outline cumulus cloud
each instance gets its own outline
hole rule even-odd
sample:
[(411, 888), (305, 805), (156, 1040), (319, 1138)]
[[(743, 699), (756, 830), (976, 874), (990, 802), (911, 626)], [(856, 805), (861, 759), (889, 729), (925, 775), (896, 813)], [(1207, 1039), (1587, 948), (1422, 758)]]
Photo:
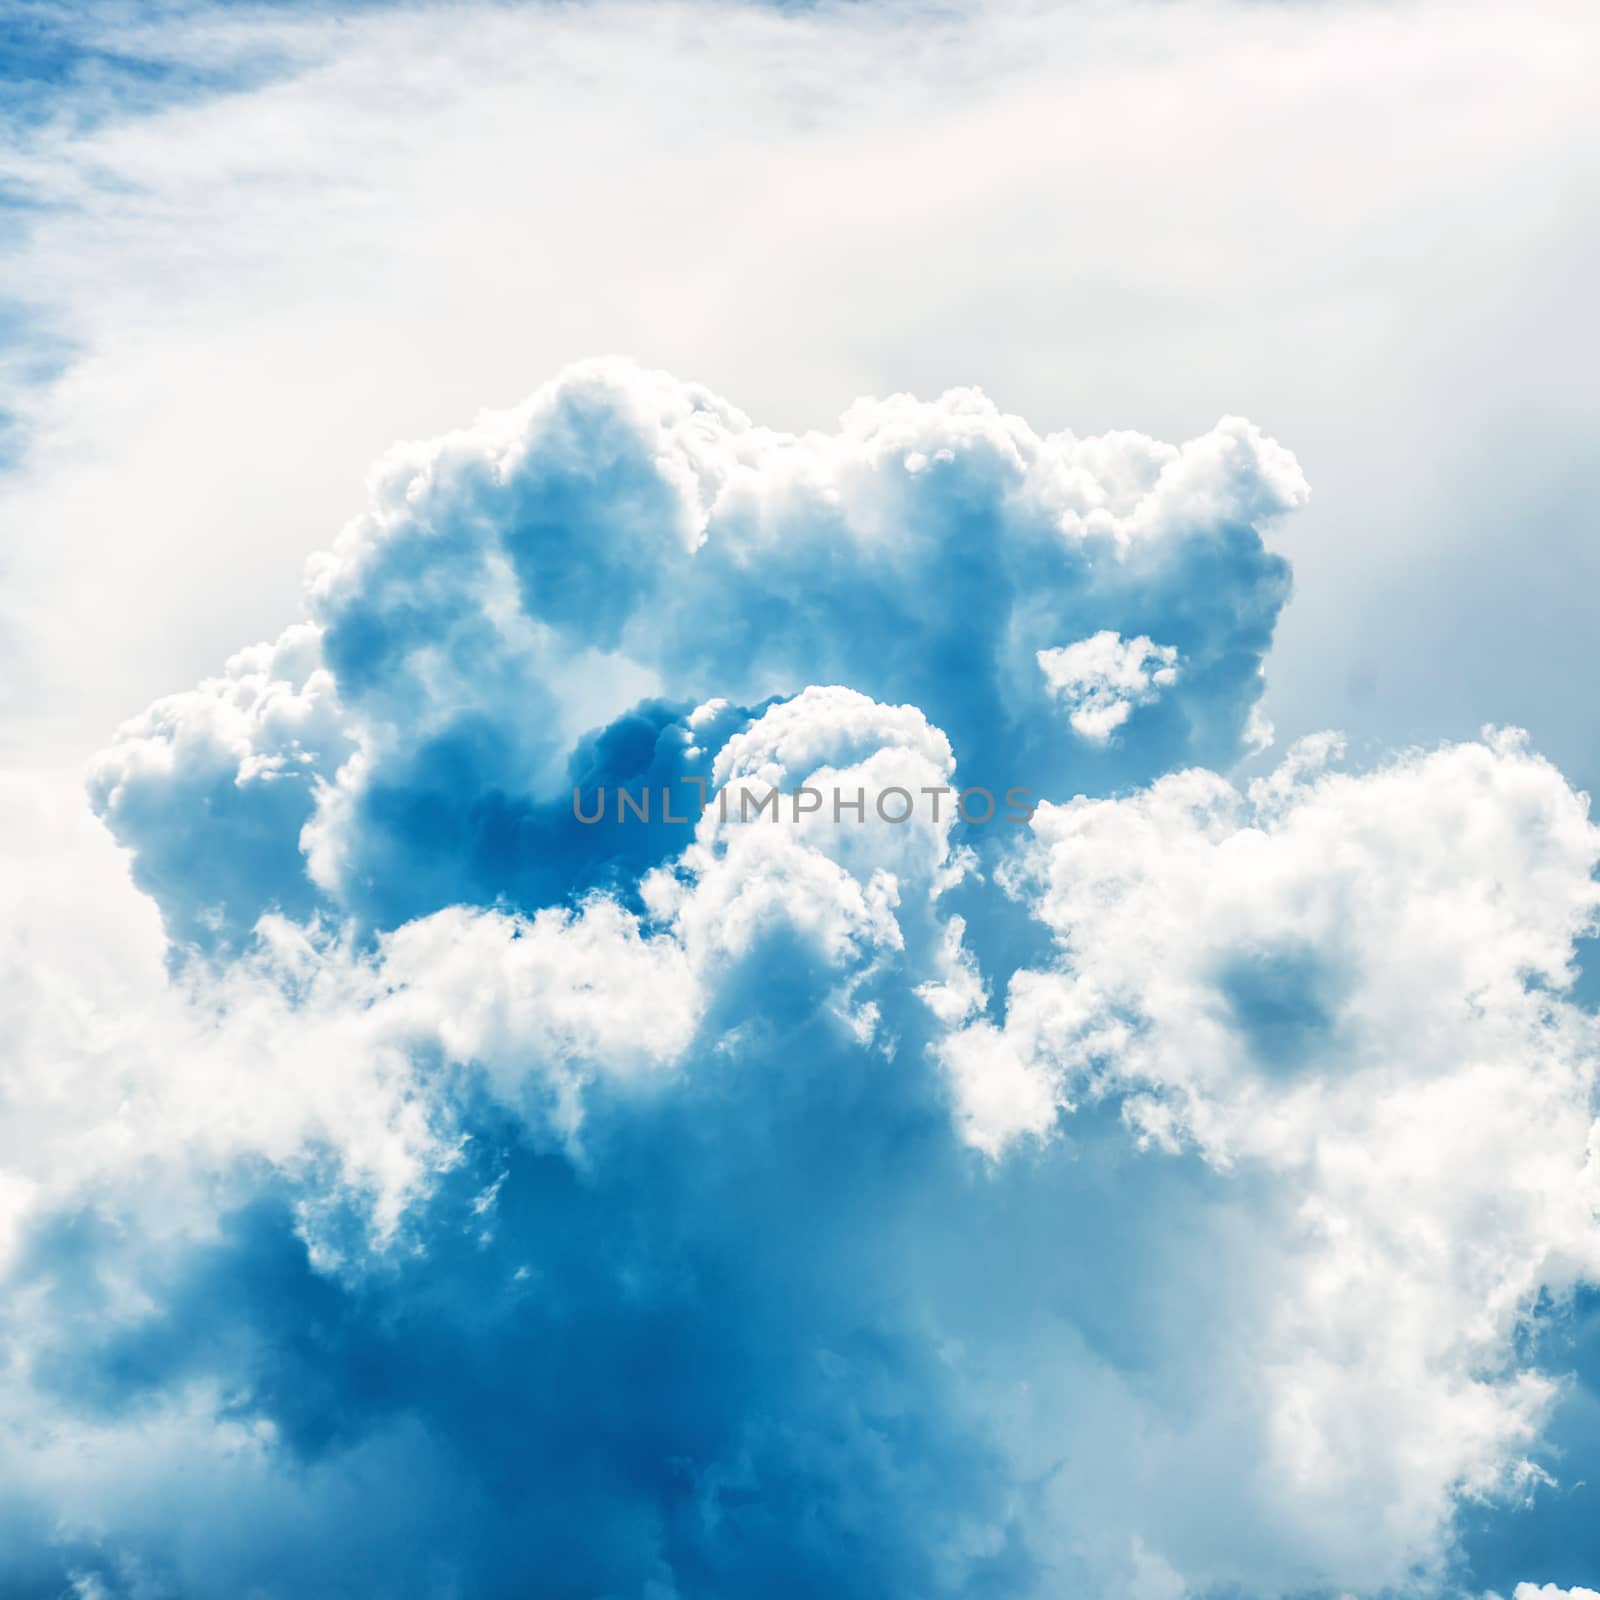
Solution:
[[(1003, 1021), (977, 1020), (942, 1044), (969, 1139), (996, 1157), (1018, 1138), (1052, 1136), (1061, 1114), (1108, 1099), (1142, 1145), (1181, 1150), (1269, 1185), (1286, 1228), (1262, 1319), (1243, 1330), (1279, 1522), (1299, 1518), (1312, 1541), (1338, 1533), (1348, 1573), (1374, 1585), (1428, 1544), (1455, 1493), (1509, 1490), (1539, 1475), (1526, 1457), (1556, 1387), (1513, 1359), (1522, 1320), (1541, 1295), (1562, 1295), (1600, 1271), (1594, 1022), (1567, 1000), (1574, 938), (1593, 931), (1600, 839), (1583, 799), (1513, 735), (1498, 734), (1354, 776), (1326, 770), (1329, 743), (1297, 748), (1277, 771), (1242, 790), (1210, 772), (1183, 771), (1130, 796), (1042, 806), (1009, 885), (1054, 932), (1057, 961), (1012, 976)], [(1385, 1507), (1358, 1535), (1343, 1517), (1368, 1493)]]
[[(438, 441), (395, 450), (374, 475), (371, 506), (311, 568), (308, 622), (230, 663), (227, 674), (131, 723), (95, 771), (94, 797), (183, 940), (242, 936), (264, 910), (330, 906), (381, 928), (461, 899), (540, 906), (581, 882), (601, 886), (638, 873), (670, 840), (573, 827), (569, 788), (707, 777), (712, 742), (682, 721), (697, 704), (720, 698), (725, 719), (813, 684), (844, 684), (883, 702), (916, 704), (952, 741), (971, 780), (998, 790), (1147, 779), (1177, 761), (1232, 761), (1262, 686), (1259, 669), (1288, 590), (1287, 564), (1264, 543), (1263, 528), (1307, 495), (1293, 456), (1236, 418), (1180, 449), (1133, 434), (1041, 436), (973, 391), (856, 404), (833, 435), (789, 436), (758, 427), (710, 391), (614, 362), (571, 369), (518, 408)], [(1081, 637), (1089, 620), (1172, 641), (1186, 666), (1132, 740), (1087, 768), (1053, 736), (1035, 656)], [(201, 875), (172, 868), (197, 856), (228, 863)]]
[[(74, 822), (78, 885), (63, 899), (56, 860), (16, 864), (0, 976), (20, 1026), (0, 1046), (0, 1222), (8, 1367), (0, 1393), (0, 1574), (17, 1594), (601, 1594), (652, 1596), (1416, 1593), (1453, 1581), (1459, 1506), (1518, 1503), (1561, 1470), (1540, 1448), (1560, 1382), (1530, 1343), (1549, 1310), (1598, 1277), (1594, 1022), (1570, 998), (1576, 940), (1593, 930), (1600, 834), (1562, 775), (1507, 733), (1347, 772), (1332, 739), (1301, 743), (1265, 777), (1237, 778), (1289, 574), (1269, 531), (1307, 492), (1291, 455), (1238, 419), (1188, 444), (1038, 434), (973, 391), (857, 404), (832, 435), (776, 434), (696, 385), (610, 361), (568, 370), (520, 407), (385, 460), (366, 509), (311, 566), (304, 618), (126, 725), (90, 773), (91, 800), (121, 848)], [(961, 790), (1029, 788), (1031, 822), (967, 820)], [(919, 801), (903, 820), (831, 800), (897, 791)], [(85, 945), (71, 906), (90, 902), (103, 930)]]
[(1173, 646), (1155, 645), (1146, 636), (1126, 641), (1110, 630), (1105, 630), (1068, 647), (1038, 651), (1036, 659), (1051, 689), (1069, 710), (1071, 726), (1081, 737), (1094, 743), (1105, 743), (1137, 707), (1151, 703), (1178, 678), (1177, 651)]

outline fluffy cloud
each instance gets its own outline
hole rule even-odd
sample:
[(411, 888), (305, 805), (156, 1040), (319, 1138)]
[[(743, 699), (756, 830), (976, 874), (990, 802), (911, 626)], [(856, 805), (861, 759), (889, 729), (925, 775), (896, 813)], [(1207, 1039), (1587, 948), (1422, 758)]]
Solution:
[(1110, 630), (1104, 630), (1068, 647), (1039, 651), (1036, 658), (1052, 690), (1069, 709), (1071, 726), (1082, 738), (1103, 745), (1137, 707), (1155, 702), (1162, 689), (1176, 682), (1178, 675), (1176, 648), (1154, 644), (1146, 637), (1126, 641)]
[[(0, 1395), (0, 1575), (16, 1594), (552, 1594), (1166, 1597), (1428, 1590), (1455, 1581), (1459, 1507), (1518, 1503), (1561, 1470), (1540, 1446), (1560, 1386), (1535, 1334), (1599, 1270), (1593, 1020), (1569, 999), (1576, 940), (1592, 930), (1600, 836), (1561, 774), (1504, 733), (1346, 773), (1330, 740), (1301, 745), (1253, 784), (1219, 776), (1250, 749), (1263, 660), (1289, 580), (1265, 533), (1306, 491), (1290, 455), (1238, 420), (1188, 445), (1038, 435), (973, 392), (859, 404), (828, 437), (771, 434), (705, 390), (607, 362), (571, 369), (521, 407), (385, 461), (366, 511), (312, 567), (305, 618), (127, 725), (90, 775), (93, 803), (124, 851), (91, 834), (9, 876), (0, 984), (21, 1024), (0, 1049), (0, 1222), (8, 1363)], [(1039, 801), (1031, 822), (964, 819), (959, 792), (1019, 785)], [(915, 801), (902, 822), (872, 802), (896, 791)]]
[[(569, 788), (703, 777), (712, 743), (681, 722), (693, 706), (719, 697), (732, 709), (836, 682), (888, 703), (913, 703), (950, 736), (972, 781), (993, 787), (1107, 784), (1152, 776), (1176, 761), (1232, 761), (1261, 688), (1260, 666), (1288, 588), (1287, 564), (1264, 546), (1262, 527), (1307, 494), (1293, 456), (1236, 418), (1180, 449), (1133, 434), (1041, 437), (973, 391), (857, 404), (834, 435), (788, 436), (760, 428), (709, 391), (613, 362), (573, 368), (519, 408), (438, 441), (395, 450), (374, 475), (371, 506), (312, 567), (308, 622), (231, 663), (226, 676), (160, 705), (129, 727), (95, 772), (94, 797), (183, 940), (238, 939), (264, 910), (332, 906), (382, 928), (462, 899), (537, 907), (579, 886), (624, 882), (667, 852), (671, 838), (574, 828)], [(1169, 640), (1186, 665), (1141, 732), (1088, 768), (1054, 736), (1035, 656), (1080, 638), (1094, 623)], [(216, 860), (202, 875), (174, 866)]]
[[(1306, 745), (1244, 792), (1210, 772), (1184, 771), (1126, 798), (1042, 806), (1009, 885), (1054, 932), (1057, 962), (1012, 976), (1003, 1021), (978, 1020), (942, 1045), (970, 1139), (996, 1157), (1017, 1137), (1052, 1135), (1059, 1113), (1109, 1099), (1141, 1144), (1196, 1151), (1213, 1166), (1267, 1185), (1285, 1229), (1272, 1270), (1273, 1300), (1240, 1336), (1262, 1416), (1261, 1450), (1273, 1478), (1273, 1523), (1299, 1522), (1308, 1541), (1328, 1541), (1325, 1572), (1374, 1587), (1428, 1547), (1455, 1494), (1509, 1491), (1539, 1475), (1525, 1457), (1556, 1388), (1514, 1359), (1528, 1308), (1600, 1273), (1600, 1145), (1592, 1121), (1597, 1046), (1593, 1020), (1567, 1001), (1574, 939), (1593, 930), (1600, 839), (1583, 798), (1509, 734), (1353, 776), (1323, 770), (1329, 743)], [(1355, 1506), (1383, 1506), (1356, 1532)]]

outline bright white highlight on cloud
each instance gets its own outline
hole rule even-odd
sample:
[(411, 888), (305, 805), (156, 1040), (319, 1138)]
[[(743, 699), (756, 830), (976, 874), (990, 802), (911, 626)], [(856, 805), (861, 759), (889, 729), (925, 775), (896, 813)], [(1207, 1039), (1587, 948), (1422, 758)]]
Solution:
[(1178, 680), (1177, 651), (1173, 646), (1158, 645), (1143, 636), (1126, 641), (1113, 631), (1105, 630), (1070, 646), (1038, 651), (1036, 658), (1052, 690), (1068, 709), (1071, 726), (1084, 740), (1101, 745), (1108, 741), (1136, 707), (1155, 702), (1161, 690)]

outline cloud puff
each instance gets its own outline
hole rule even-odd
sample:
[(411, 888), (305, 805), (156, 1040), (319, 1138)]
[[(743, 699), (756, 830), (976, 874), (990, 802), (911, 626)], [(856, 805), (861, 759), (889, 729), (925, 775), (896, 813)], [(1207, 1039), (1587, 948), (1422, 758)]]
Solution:
[(977, 1020), (941, 1045), (970, 1139), (996, 1156), (1018, 1137), (1052, 1135), (1058, 1114), (1110, 1099), (1141, 1144), (1194, 1151), (1221, 1170), (1253, 1173), (1276, 1192), (1272, 1212), (1288, 1224), (1260, 1320), (1242, 1330), (1278, 1522), (1302, 1518), (1308, 1537), (1323, 1538), (1361, 1496), (1377, 1493), (1385, 1510), (1360, 1532), (1341, 1526), (1348, 1583), (1371, 1558), (1370, 1584), (1425, 1542), (1460, 1488), (1486, 1494), (1532, 1472), (1523, 1459), (1555, 1390), (1512, 1358), (1528, 1307), (1600, 1272), (1600, 1140), (1594, 1131), (1595, 1039), (1592, 1019), (1561, 996), (1572, 980), (1573, 939), (1594, 929), (1600, 837), (1582, 797), (1509, 734), (1407, 758), (1361, 777), (1326, 771), (1327, 740), (1296, 748), (1278, 771), (1241, 791), (1212, 773), (1186, 771), (1124, 798), (1042, 806), (1009, 885), (1054, 932), (1056, 961), (1012, 976), (1003, 1021)]
[[(856, 404), (833, 435), (788, 436), (758, 427), (710, 391), (613, 362), (574, 367), (520, 407), (441, 440), (395, 450), (374, 476), (370, 508), (311, 569), (308, 622), (231, 663), (224, 677), (159, 705), (129, 727), (95, 770), (94, 799), (184, 941), (242, 936), (263, 910), (331, 906), (381, 928), (459, 900), (538, 907), (578, 885), (626, 882), (670, 842), (571, 827), (569, 787), (704, 776), (708, 749), (680, 720), (698, 703), (756, 707), (814, 684), (841, 683), (882, 702), (915, 704), (950, 737), (972, 782), (1049, 791), (1149, 778), (1177, 761), (1231, 762), (1261, 688), (1260, 665), (1289, 586), (1287, 564), (1263, 544), (1262, 528), (1306, 497), (1291, 455), (1237, 418), (1179, 449), (1135, 434), (1041, 436), (973, 391)], [(1088, 763), (1055, 739), (1035, 658), (1103, 625), (1172, 642), (1186, 667), (1135, 740)], [(176, 858), (225, 864), (199, 874), (175, 869)]]
[(1036, 659), (1052, 691), (1069, 709), (1071, 726), (1082, 738), (1102, 745), (1122, 726), (1136, 707), (1155, 702), (1162, 690), (1178, 680), (1177, 652), (1174, 647), (1154, 644), (1146, 636), (1126, 641), (1110, 630), (1105, 630), (1065, 648), (1038, 651)]
[[(1507, 734), (1345, 773), (1332, 740), (1302, 744), (1254, 784), (1218, 775), (1243, 754), (1288, 570), (1262, 535), (1306, 490), (1288, 453), (1236, 420), (1179, 449), (1128, 434), (1041, 437), (973, 392), (859, 404), (830, 437), (770, 434), (705, 390), (609, 362), (571, 369), (522, 407), (387, 460), (369, 506), (310, 572), (307, 617), (126, 726), (90, 776), (93, 802), (124, 850), (86, 838), (70, 901), (55, 862), (18, 862), (0, 946), (0, 986), (22, 1024), (0, 1045), (0, 1223), (8, 1368), (0, 1392), (0, 1576), (15, 1594), (522, 1595), (1159, 1596), (1425, 1590), (1452, 1581), (1458, 1506), (1517, 1502), (1554, 1475), (1539, 1445), (1559, 1384), (1530, 1341), (1545, 1310), (1597, 1276), (1593, 1021), (1570, 1000), (1575, 941), (1593, 928), (1600, 835), (1562, 776)], [(1032, 822), (963, 820), (960, 790), (1028, 787)], [(866, 798), (898, 791), (917, 801), (902, 822)], [(85, 942), (71, 904), (96, 904), (102, 932)]]

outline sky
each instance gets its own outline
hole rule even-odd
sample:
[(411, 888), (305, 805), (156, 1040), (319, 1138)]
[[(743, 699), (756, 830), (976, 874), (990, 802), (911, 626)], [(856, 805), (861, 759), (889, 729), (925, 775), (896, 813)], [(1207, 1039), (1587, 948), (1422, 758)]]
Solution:
[(1600, 547), (1592, 486), (1600, 125), (1589, 72), (1600, 24), (1583, 4), (1116, 3), (64, 6), (0, 6), (0, 1143), (0, 1590), (21, 1600), (226, 1596), (1085, 1596), (1092, 1600), (1591, 1600), (1600, 1580), (1600, 1165), (1594, 720), (1586, 668)]

